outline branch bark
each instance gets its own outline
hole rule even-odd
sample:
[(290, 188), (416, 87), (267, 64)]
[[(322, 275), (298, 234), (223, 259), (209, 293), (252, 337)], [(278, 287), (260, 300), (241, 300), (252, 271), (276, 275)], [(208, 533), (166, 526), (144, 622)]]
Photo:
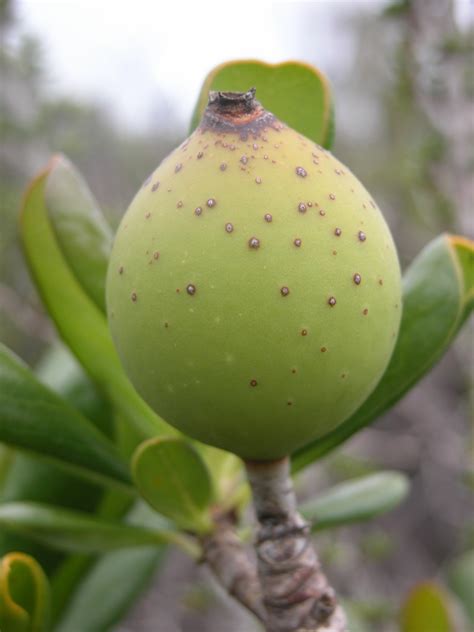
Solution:
[(201, 539), (203, 550), (203, 559), (208, 565), (219, 583), (226, 591), (263, 622), (267, 618), (261, 597), (261, 588), (255, 564), (249, 557), (243, 544), (235, 532), (233, 522), (230, 516), (216, 518), (216, 529), (212, 534), (205, 536)]
[(252, 488), (254, 505), (259, 525), (256, 542), (257, 562), (266, 615), (267, 632), (347, 632), (345, 615), (337, 602), (335, 594), (320, 566), (310, 535), (310, 527), (296, 511), (296, 500), (289, 469), (289, 458), (273, 462), (246, 462), (248, 479)]

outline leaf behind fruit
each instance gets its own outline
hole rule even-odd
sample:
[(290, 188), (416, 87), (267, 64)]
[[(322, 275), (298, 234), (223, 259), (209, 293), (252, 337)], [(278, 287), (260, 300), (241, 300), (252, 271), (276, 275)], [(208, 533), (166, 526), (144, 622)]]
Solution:
[(206, 77), (193, 114), (191, 125), (191, 132), (197, 128), (208, 101), (209, 91), (213, 90), (246, 92), (251, 86), (256, 88), (256, 97), (264, 107), (292, 128), (320, 145), (329, 148), (332, 143), (334, 129), (332, 97), (328, 80), (318, 69), (302, 62), (290, 61), (278, 64), (270, 64), (255, 60), (239, 60), (222, 64), (213, 69)]

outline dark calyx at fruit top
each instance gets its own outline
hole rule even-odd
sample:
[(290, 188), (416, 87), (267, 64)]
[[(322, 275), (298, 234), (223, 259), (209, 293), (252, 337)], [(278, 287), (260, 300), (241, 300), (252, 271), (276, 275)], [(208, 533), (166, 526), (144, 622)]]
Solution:
[(210, 130), (216, 132), (238, 133), (244, 141), (250, 135), (258, 136), (266, 128), (271, 127), (279, 130), (283, 128), (283, 124), (278, 121), (274, 115), (264, 109), (262, 105), (255, 98), (256, 89), (252, 88), (246, 92), (230, 92), (210, 91), (209, 100), (199, 127), (201, 131)]

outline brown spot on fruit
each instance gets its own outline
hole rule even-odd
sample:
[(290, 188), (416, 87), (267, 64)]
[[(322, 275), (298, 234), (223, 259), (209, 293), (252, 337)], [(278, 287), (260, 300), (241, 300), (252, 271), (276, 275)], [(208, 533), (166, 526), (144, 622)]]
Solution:
[(215, 207), (217, 203), (215, 199), (213, 198), (209, 198), (206, 203), (206, 205), (210, 208)]
[(176, 208), (181, 208), (183, 207), (183, 203), (180, 199), (180, 202), (179, 200), (176, 206), (178, 207)]
[(225, 231), (228, 233), (229, 233), (233, 232), (234, 228), (232, 223), (226, 223), (225, 227)]
[(337, 236), (341, 236), (342, 232), (341, 228), (337, 228), (334, 230), (334, 234)]
[(324, 210), (322, 208), (319, 212), (320, 217), (321, 216), (325, 216), (326, 214)]
[(202, 151), (199, 151), (197, 155), (197, 159), (201, 159), (203, 156), (204, 155)]
[(336, 199), (336, 196), (332, 193), (329, 194), (329, 199), (334, 200)]
[(293, 242), (296, 247), (301, 247), (302, 243), (302, 240), (299, 238), (294, 239), (294, 242)]
[(124, 270), (124, 267), (122, 265), (118, 268), (120, 269), (118, 270), (120, 275), (122, 275)]
[(306, 329), (302, 329), (301, 331), (301, 335), (303, 336), (307, 336), (308, 332)]
[(300, 202), (298, 206), (298, 211), (301, 213), (305, 213), (307, 209), (307, 207), (305, 203), (304, 202)]
[(200, 216), (202, 213), (202, 207), (196, 207), (194, 211), (194, 214), (198, 216)]
[(157, 251), (156, 250), (153, 254), (153, 258), (156, 260), (158, 260), (160, 255), (161, 254)]
[(327, 301), (330, 306), (333, 307), (336, 305), (336, 298), (334, 296), (330, 296), (332, 297), (329, 297), (328, 301)]
[(219, 168), (220, 168), (221, 171), (225, 171), (227, 168), (227, 164), (225, 163), (221, 163)]
[(359, 231), (358, 233), (358, 237), (359, 241), (364, 242), (366, 239), (366, 235), (363, 231)]
[(177, 165), (176, 163), (175, 169), (175, 173), (179, 173), (177, 172), (181, 171), (183, 165), (181, 164), (183, 163), (178, 163)]
[(270, 213), (266, 213), (264, 216), (264, 220), (269, 223), (272, 222), (273, 217), (272, 216)]
[(257, 380), (253, 379), (250, 382), (250, 386), (252, 387), (256, 387), (258, 383)]
[(248, 162), (248, 157), (246, 155), (242, 155), (244, 156), (241, 156), (240, 161), (243, 165), (246, 165)]
[(195, 295), (196, 291), (196, 289), (195, 285), (191, 284), (188, 284), (186, 287), (186, 291), (188, 294), (192, 296)]
[(289, 295), (290, 291), (288, 287), (284, 286), (280, 289), (280, 291), (281, 295), (285, 297)]
[(249, 247), (253, 249), (258, 249), (260, 246), (260, 240), (256, 237), (251, 237), (248, 242)]
[(261, 184), (262, 183), (262, 179), (261, 177), (257, 177), (256, 176), (255, 181), (257, 184)]
[(363, 313), (364, 317), (365, 316), (368, 314), (368, 310), (369, 309), (365, 308), (362, 313)]
[(303, 167), (299, 166), (297, 167), (296, 167), (295, 171), (298, 176), (303, 177), (303, 178), (307, 176), (307, 172)]
[(131, 294), (131, 298), (132, 302), (136, 302), (137, 300), (137, 294), (134, 290)]
[(359, 273), (355, 273), (353, 276), (353, 280), (356, 285), (359, 285), (361, 282), (361, 275)]
[(160, 186), (160, 182), (158, 181), (154, 183), (151, 188), (152, 192), (155, 192), (159, 187)]
[(320, 351), (322, 352), (320, 353), (325, 353), (327, 350), (327, 348), (323, 346), (324, 347), (321, 347)]

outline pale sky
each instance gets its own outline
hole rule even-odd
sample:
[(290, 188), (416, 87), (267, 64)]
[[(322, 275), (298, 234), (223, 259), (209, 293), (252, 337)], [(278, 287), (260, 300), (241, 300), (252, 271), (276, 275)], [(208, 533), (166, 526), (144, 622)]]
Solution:
[[(53, 92), (105, 104), (117, 119), (137, 129), (147, 129), (152, 119), (172, 107), (178, 123), (185, 126), (189, 119), (202, 82), (208, 71), (223, 61), (240, 58), (255, 58), (274, 63), (294, 58), (315, 63), (330, 76), (334, 66), (350, 54), (351, 41), (334, 26), (339, 16), (358, 10), (377, 11), (387, 3), (382, 0), (318, 0), (311, 2), (278, 2), (241, 0), (232, 2), (154, 0), (18, 0), (18, 14), (27, 31), (37, 34), (43, 43)], [(310, 28), (304, 24), (305, 7), (315, 9), (317, 18)], [(470, 0), (457, 0), (462, 12), (469, 12)], [(301, 51), (311, 51), (311, 59), (305, 59)]]

